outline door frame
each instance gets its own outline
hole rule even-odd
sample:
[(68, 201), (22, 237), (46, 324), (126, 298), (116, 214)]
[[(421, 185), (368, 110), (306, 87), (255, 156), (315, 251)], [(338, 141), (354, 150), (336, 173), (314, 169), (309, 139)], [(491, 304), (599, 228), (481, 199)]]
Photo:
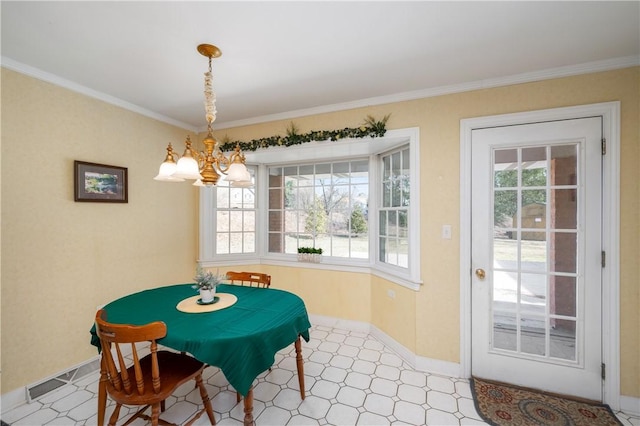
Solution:
[(620, 357), (619, 234), (619, 207), (620, 179), (619, 175), (620, 127), (620, 101), (610, 102), (508, 114), (462, 119), (460, 123), (460, 377), (471, 378), (471, 273), (471, 164), (472, 130), (483, 128), (599, 116), (603, 117), (603, 136), (606, 140), (606, 153), (603, 157), (602, 220), (602, 243), (607, 259), (606, 266), (602, 271), (602, 362), (606, 364), (606, 377), (603, 388), (603, 401), (616, 411), (620, 408)]

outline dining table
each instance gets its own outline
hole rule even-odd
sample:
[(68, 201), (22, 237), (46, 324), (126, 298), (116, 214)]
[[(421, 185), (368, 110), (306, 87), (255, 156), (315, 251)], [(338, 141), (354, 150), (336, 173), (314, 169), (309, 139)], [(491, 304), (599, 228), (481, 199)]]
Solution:
[[(257, 376), (273, 366), (276, 352), (293, 343), (295, 347), (298, 379), (301, 399), (305, 399), (303, 361), (301, 347), (301, 338), (308, 342), (311, 324), (303, 300), (293, 293), (278, 289), (222, 284), (217, 286), (215, 303), (203, 304), (189, 283), (159, 287), (134, 293), (112, 301), (103, 307), (108, 322), (118, 324), (142, 325), (155, 321), (163, 321), (167, 327), (167, 335), (158, 340), (158, 344), (177, 351), (188, 353), (203, 363), (220, 368), (231, 386), (244, 398), (244, 425), (253, 425), (253, 383)], [(103, 425), (106, 406), (106, 371), (101, 367), (98, 404), (98, 424)], [(91, 344), (101, 350), (94, 324), (91, 330)]]

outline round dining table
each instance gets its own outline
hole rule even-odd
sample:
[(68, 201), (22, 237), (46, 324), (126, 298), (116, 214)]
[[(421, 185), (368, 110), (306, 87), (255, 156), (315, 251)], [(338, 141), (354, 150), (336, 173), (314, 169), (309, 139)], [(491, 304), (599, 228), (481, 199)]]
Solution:
[[(205, 364), (219, 367), (233, 388), (244, 397), (245, 425), (253, 424), (253, 402), (252, 385), (257, 376), (274, 365), (275, 353), (293, 343), (295, 347), (301, 398), (304, 399), (304, 377), (300, 337), (309, 342), (310, 323), (304, 302), (299, 296), (284, 290), (223, 284), (217, 286), (217, 295), (226, 302), (218, 310), (214, 303), (209, 312), (204, 312), (195, 305), (197, 293), (190, 284), (179, 284), (146, 290), (125, 296), (105, 305), (106, 319), (109, 323), (141, 325), (156, 321), (163, 321), (167, 327), (167, 336), (158, 340), (158, 344), (182, 352), (188, 353)], [(106, 401), (105, 389), (99, 386), (98, 421), (103, 424)], [(91, 343), (100, 349), (94, 326), (91, 330)], [(188, 309), (192, 299), (194, 309)]]

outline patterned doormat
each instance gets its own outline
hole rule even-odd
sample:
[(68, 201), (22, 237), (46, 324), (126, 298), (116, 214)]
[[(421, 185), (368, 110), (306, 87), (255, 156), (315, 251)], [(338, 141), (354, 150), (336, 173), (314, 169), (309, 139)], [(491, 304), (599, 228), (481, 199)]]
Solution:
[(530, 390), (475, 378), (471, 378), (471, 388), (476, 409), (485, 422), (495, 426), (533, 425), (538, 426), (586, 426), (603, 425), (622, 426), (608, 405), (596, 404), (564, 398)]

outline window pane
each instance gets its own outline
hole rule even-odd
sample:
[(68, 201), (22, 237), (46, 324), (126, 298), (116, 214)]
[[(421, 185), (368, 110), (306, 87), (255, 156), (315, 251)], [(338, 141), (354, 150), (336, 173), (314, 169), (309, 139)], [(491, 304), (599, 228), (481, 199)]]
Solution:
[(546, 354), (546, 333), (544, 317), (523, 316), (521, 319), (521, 352), (531, 354), (543, 356)]
[(229, 234), (227, 233), (218, 233), (216, 237), (216, 253), (219, 254), (228, 254), (229, 252)]
[(408, 219), (407, 221), (408, 213), (405, 211), (398, 211), (398, 235), (402, 238), (407, 238), (408, 236)]
[(516, 319), (514, 313), (502, 312), (494, 312), (493, 317), (493, 348), (513, 351), (517, 350)]
[(518, 226), (517, 219), (517, 190), (495, 190), (494, 195), (494, 226), (501, 228), (515, 228)]
[(379, 209), (379, 230), (380, 236), (388, 236), (379, 247), (380, 253), (379, 258), (382, 262), (406, 268), (408, 267), (408, 237), (410, 232), (408, 210), (410, 203), (410, 172), (409, 149), (404, 147), (391, 153), (380, 156), (383, 173), (383, 180), (380, 185), (381, 197), (381, 205)]
[(391, 205), (391, 196), (392, 186), (390, 181), (387, 181), (382, 184), (382, 206), (385, 207), (390, 207)]
[(495, 188), (516, 188), (518, 185), (518, 153), (517, 149), (508, 149), (504, 150), (494, 150), (494, 184)]
[(551, 286), (550, 295), (551, 299), (550, 310), (550, 315), (559, 315), (571, 317), (576, 317), (576, 311), (577, 296), (576, 289), (576, 277), (558, 276), (550, 276)]
[(255, 233), (253, 232), (245, 232), (243, 235), (243, 248), (245, 252), (255, 252)]
[(384, 236), (388, 235), (387, 234), (387, 211), (380, 211), (379, 214), (379, 235)]
[(391, 157), (387, 156), (383, 157), (383, 181), (387, 181), (390, 179), (391, 175)]
[(551, 185), (576, 185), (578, 145), (573, 145), (551, 146), (551, 164), (552, 170), (551, 181)]
[(233, 209), (242, 208), (243, 206), (243, 200), (242, 193), (243, 189), (241, 188), (230, 188), (230, 198), (229, 207)]
[(569, 233), (555, 232), (551, 234), (552, 243), (551, 260), (551, 270), (557, 272), (576, 273), (577, 245), (577, 233)]
[(243, 213), (240, 209), (240, 211), (232, 211), (228, 213), (229, 217), (230, 228), (230, 231), (235, 232), (242, 231), (244, 223), (243, 218)]
[(533, 148), (522, 148), (522, 186), (546, 186), (547, 182), (547, 172), (546, 151), (546, 147), (537, 147)]
[(402, 174), (406, 177), (408, 177), (410, 172), (410, 168), (409, 151), (408, 149), (404, 149), (402, 152)]
[(382, 262), (386, 262), (386, 251), (387, 253), (386, 241), (387, 241), (386, 237), (380, 237), (379, 240), (379, 260)]
[(243, 253), (243, 248), (242, 243), (243, 237), (242, 233), (231, 233), (230, 236), (230, 253)]
[[(280, 188), (275, 189), (269, 189), (269, 209), (278, 209), (282, 207), (283, 201), (283, 195), (285, 192)], [(289, 204), (293, 201), (288, 199), (288, 201), (284, 201), (285, 205)]]
[(216, 204), (218, 208), (228, 208), (229, 206), (229, 188), (227, 187), (218, 187), (216, 191), (216, 200), (217, 198)]
[[(291, 181), (285, 184), (283, 195), (274, 190), (270, 191), (269, 229), (273, 232), (280, 231), (287, 234), (284, 246), (270, 245), (269, 252), (297, 253), (297, 247), (310, 247), (323, 248), (325, 256), (354, 257), (354, 239), (363, 240), (368, 248), (367, 208), (368, 204), (368, 160), (363, 160), (301, 165), (296, 167), (297, 176), (291, 171)], [(362, 257), (364, 252), (366, 258), (367, 250), (359, 249), (357, 256)], [(279, 229), (275, 227), (274, 222), (282, 223)], [(293, 169), (293, 166), (287, 166), (285, 170)], [(276, 199), (283, 196), (283, 201)]]
[(397, 176), (401, 175), (401, 153), (399, 152), (394, 152), (391, 157), (392, 173), (393, 176)]
[(307, 165), (305, 166), (300, 166), (299, 169), (298, 186), (313, 186), (314, 166), (312, 165)]
[(217, 232), (226, 232), (230, 230), (229, 213), (228, 211), (219, 211), (221, 210), (217, 211)]
[(391, 206), (393, 207), (397, 207), (401, 206), (402, 194), (402, 189), (401, 187), (402, 181), (398, 179), (395, 179), (391, 184)]
[(576, 360), (576, 322), (571, 320), (555, 320), (555, 326), (551, 329), (550, 340), (550, 356), (556, 358), (574, 361)]
[(279, 168), (271, 168), (269, 171), (269, 186), (270, 188), (275, 187), (282, 187), (283, 185), (283, 173), (284, 173), (283, 169)]
[(493, 310), (516, 310), (518, 280), (517, 282), (517, 273), (513, 272), (494, 271), (493, 294)]
[(576, 229), (577, 225), (577, 214), (576, 189), (551, 189), (550, 194), (551, 214), (549, 227), (557, 229)]
[(546, 274), (536, 274), (522, 273), (521, 276), (520, 303), (521, 312), (534, 313), (542, 315), (546, 314), (547, 298), (547, 291)]
[(390, 211), (389, 213), (388, 211), (387, 222), (387, 234), (390, 236), (394, 236), (394, 237), (398, 235), (397, 222), (397, 211)]
[(255, 211), (245, 211), (243, 217), (243, 228), (244, 232), (249, 233), (253, 233), (255, 230), (256, 217)]
[(400, 238), (398, 241), (398, 246), (397, 250), (398, 254), (397, 261), (396, 265), (403, 267), (408, 268), (408, 239), (404, 238)]
[[(255, 213), (256, 205), (255, 188), (232, 188), (227, 180), (220, 179), (216, 186), (216, 254), (255, 253), (255, 244), (248, 246), (242, 243), (244, 232), (255, 233)], [(270, 178), (270, 184), (277, 183), (282, 169), (275, 169)], [(247, 166), (252, 179), (255, 185), (255, 167)]]

